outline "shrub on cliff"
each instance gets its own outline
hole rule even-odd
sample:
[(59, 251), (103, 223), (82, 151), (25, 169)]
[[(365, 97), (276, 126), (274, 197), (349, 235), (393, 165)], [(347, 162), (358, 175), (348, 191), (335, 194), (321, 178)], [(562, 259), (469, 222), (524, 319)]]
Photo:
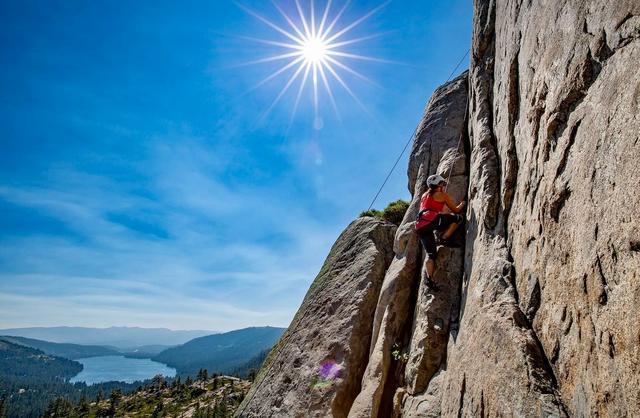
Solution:
[(372, 209), (365, 211), (360, 214), (360, 217), (370, 216), (371, 217), (376, 217), (398, 225), (401, 223), (405, 213), (409, 206), (409, 203), (400, 199), (396, 201), (389, 203), (386, 208), (382, 211)]

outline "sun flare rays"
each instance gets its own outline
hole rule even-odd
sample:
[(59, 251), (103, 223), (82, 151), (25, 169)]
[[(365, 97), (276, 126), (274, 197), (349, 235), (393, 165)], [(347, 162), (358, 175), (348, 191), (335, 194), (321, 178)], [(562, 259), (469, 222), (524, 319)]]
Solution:
[(371, 62), (390, 62), (381, 59), (347, 51), (342, 48), (376, 38), (383, 34), (377, 34), (348, 38), (351, 32), (386, 6), (389, 0), (353, 21), (345, 22), (343, 17), (351, 2), (346, 0), (340, 8), (335, 7), (334, 1), (326, 0), (321, 10), (316, 10), (315, 0), (294, 0), (289, 14), (277, 0), (271, 2), (281, 18), (277, 21), (272, 20), (245, 6), (237, 3), (241, 9), (275, 31), (280, 38), (271, 40), (248, 37), (241, 38), (281, 49), (277, 53), (245, 63), (243, 65), (251, 65), (284, 61), (284, 64), (253, 86), (252, 91), (277, 78), (282, 78), (285, 83), (263, 115), (264, 120), (268, 115), (294, 85), (298, 82), (290, 121), (290, 125), (294, 120), (305, 91), (310, 91), (314, 115), (314, 125), (318, 121), (320, 107), (320, 94), (322, 89), (336, 115), (340, 120), (337, 98), (331, 84), (335, 83), (367, 113), (367, 109), (344, 78), (345, 73), (372, 84), (377, 85), (350, 65), (349, 60)]

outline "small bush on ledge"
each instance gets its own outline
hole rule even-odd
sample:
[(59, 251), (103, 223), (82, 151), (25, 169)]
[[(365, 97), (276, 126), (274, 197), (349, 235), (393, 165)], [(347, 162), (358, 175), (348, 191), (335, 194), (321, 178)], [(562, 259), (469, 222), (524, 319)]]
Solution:
[(400, 199), (396, 201), (389, 203), (387, 207), (382, 211), (374, 209), (362, 212), (359, 217), (364, 217), (368, 216), (372, 217), (376, 217), (398, 225), (401, 223), (405, 213), (409, 206), (409, 203)]

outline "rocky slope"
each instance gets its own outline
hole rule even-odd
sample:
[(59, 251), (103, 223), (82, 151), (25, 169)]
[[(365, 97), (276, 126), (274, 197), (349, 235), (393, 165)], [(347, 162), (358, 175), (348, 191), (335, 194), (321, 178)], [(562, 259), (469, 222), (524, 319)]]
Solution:
[(393, 255), (393, 238), (396, 226), (374, 218), (360, 218), (352, 223), (341, 235), (332, 248), (320, 272), (306, 295), (302, 305), (289, 328), (267, 358), (248, 395), (251, 401), (242, 405), (239, 411), (240, 416), (297, 416), (304, 417), (345, 416), (359, 390), (361, 377), (369, 355), (368, 346), (372, 331), (371, 318), (375, 311), (385, 272)]
[[(509, 0), (475, 0), (470, 71), (435, 91), (418, 129), (409, 163), (408, 178), (413, 199), (392, 243), (374, 245), (380, 254), (394, 250), (389, 265), (382, 269), (352, 255), (369, 236), (353, 226), (377, 221), (362, 219), (351, 225), (335, 246), (319, 277), (334, 268), (339, 272), (321, 286), (313, 286), (292, 325), (261, 373), (264, 382), (248, 396), (238, 416), (435, 417), (448, 416), (640, 416), (640, 311), (635, 307), (640, 299), (640, 168), (640, 1), (567, 0), (562, 2)], [(423, 255), (412, 227), (425, 177), (436, 172), (451, 179), (449, 191), (457, 199), (469, 198), (463, 249), (439, 249), (436, 278), (443, 288), (436, 293), (428, 289), (421, 278)], [(312, 385), (318, 362), (330, 359), (339, 371), (320, 387)], [(371, 288), (366, 304), (354, 289)], [(344, 235), (360, 237), (349, 244)]]

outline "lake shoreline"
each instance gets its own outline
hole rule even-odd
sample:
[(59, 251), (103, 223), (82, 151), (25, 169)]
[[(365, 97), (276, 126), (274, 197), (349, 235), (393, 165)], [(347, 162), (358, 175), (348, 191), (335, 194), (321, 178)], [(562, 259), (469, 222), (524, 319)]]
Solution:
[(118, 382), (131, 383), (148, 380), (159, 374), (169, 378), (176, 376), (177, 370), (165, 364), (146, 358), (133, 358), (122, 355), (112, 355), (106, 356), (88, 357), (74, 360), (82, 364), (83, 370), (69, 380), (71, 384), (81, 382), (90, 385), (107, 382)]

